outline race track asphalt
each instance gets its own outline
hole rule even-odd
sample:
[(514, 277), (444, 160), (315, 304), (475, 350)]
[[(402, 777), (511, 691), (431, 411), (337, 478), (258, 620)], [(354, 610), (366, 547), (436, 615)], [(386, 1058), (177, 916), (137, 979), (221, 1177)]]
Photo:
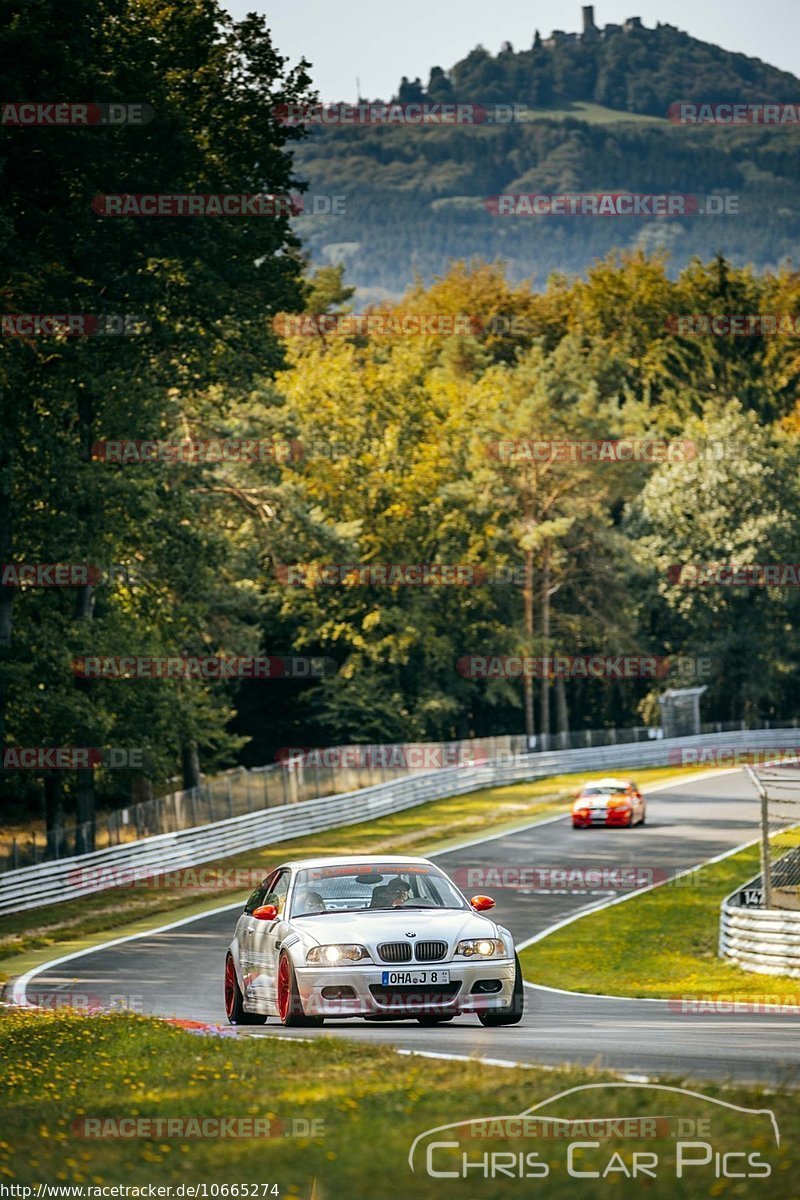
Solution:
[[(404, 1050), (544, 1064), (577, 1063), (608, 1067), (629, 1074), (699, 1081), (710, 1078), (795, 1083), (800, 1075), (800, 1019), (780, 1013), (712, 1014), (675, 1012), (667, 1002), (598, 997), (526, 987), (526, 1014), (521, 1025), (485, 1030), (473, 1016), (426, 1029), (415, 1022), (367, 1023), (360, 1020), (330, 1020), (320, 1030), (285, 1030), (273, 1019), (266, 1026), (239, 1030), (239, 1037), (344, 1036), (363, 1042), (387, 1041)], [(459, 878), (464, 867), (506, 870), (518, 868), (635, 868), (643, 879), (670, 876), (758, 837), (758, 804), (750, 783), (741, 771), (687, 781), (650, 794), (645, 827), (575, 831), (566, 817), (435, 855), (438, 865)], [(160, 933), (147, 934), (43, 970), (28, 985), (28, 998), (55, 992), (83, 992), (103, 1003), (125, 1003), (146, 1013), (214, 1023), (225, 1022), (222, 992), (223, 961), (237, 915), (233, 908)], [(497, 920), (510, 929), (518, 945), (591, 904), (622, 893), (617, 889), (560, 889), (557, 875), (552, 888), (476, 888), (495, 894)], [(752, 993), (760, 994), (759, 977), (754, 974)]]

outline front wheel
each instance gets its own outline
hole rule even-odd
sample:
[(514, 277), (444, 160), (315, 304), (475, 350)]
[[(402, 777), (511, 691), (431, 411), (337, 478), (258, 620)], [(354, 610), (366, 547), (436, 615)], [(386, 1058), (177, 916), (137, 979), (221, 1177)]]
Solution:
[(282, 1024), (287, 1027), (297, 1027), (322, 1026), (323, 1017), (307, 1016), (303, 1007), (297, 986), (296, 978), (292, 964), (288, 954), (282, 953), (279, 960), (277, 980), (277, 999), (278, 1015)]
[(515, 976), (512, 997), (508, 1006), (478, 1014), (480, 1023), (487, 1027), (493, 1027), (517, 1024), (521, 1021), (524, 1014), (524, 987), (520, 963), (517, 955), (515, 953)]
[(236, 1025), (260, 1025), (265, 1023), (267, 1017), (261, 1014), (248, 1012), (244, 1008), (243, 997), (239, 986), (232, 954), (228, 951), (225, 964), (224, 993), (226, 1014), (230, 1024)]

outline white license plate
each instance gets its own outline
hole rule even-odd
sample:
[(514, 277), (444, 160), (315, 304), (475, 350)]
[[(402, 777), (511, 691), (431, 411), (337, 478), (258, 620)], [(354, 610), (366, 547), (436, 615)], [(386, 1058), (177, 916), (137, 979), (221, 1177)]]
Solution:
[(449, 970), (436, 969), (430, 970), (382, 971), (382, 984), (400, 986), (410, 985), (414, 986), (424, 984), (450, 984), (450, 974)]
[(592, 819), (605, 819), (607, 815), (607, 809), (591, 809), (591, 815)]

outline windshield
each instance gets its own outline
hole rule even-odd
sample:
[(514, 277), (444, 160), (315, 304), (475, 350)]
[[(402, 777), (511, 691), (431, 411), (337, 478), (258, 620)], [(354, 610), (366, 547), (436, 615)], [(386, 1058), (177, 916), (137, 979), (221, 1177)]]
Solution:
[(447, 877), (430, 864), (392, 864), (345, 865), (305, 869), (297, 872), (291, 907), (291, 917), (316, 915), (322, 913), (373, 910), (436, 908), (464, 909), (468, 906)]
[(606, 795), (625, 794), (628, 788), (624, 786), (594, 786), (583, 788), (582, 797), (598, 795)]

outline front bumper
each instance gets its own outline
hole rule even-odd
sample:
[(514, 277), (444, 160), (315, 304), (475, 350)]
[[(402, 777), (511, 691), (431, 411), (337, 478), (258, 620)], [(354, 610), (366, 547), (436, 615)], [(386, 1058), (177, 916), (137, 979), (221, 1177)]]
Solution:
[(600, 812), (593, 810), (586, 812), (573, 812), (572, 817), (573, 826), (584, 828), (596, 826), (601, 827), (613, 827), (626, 826), (632, 821), (632, 809), (617, 809)]
[[(515, 974), (515, 960), (495, 958), (478, 962), (450, 961), (406, 969), (426, 970), (430, 982), (423, 984), (383, 984), (383, 972), (397, 972), (397, 965), (375, 964), (338, 968), (309, 966), (295, 967), (296, 980), (305, 1013), (329, 1018), (362, 1017), (366, 1016), (391, 1018), (481, 1013), (508, 1006), (512, 998)], [(449, 981), (445, 983), (435, 981), (435, 973), (449, 971)]]

